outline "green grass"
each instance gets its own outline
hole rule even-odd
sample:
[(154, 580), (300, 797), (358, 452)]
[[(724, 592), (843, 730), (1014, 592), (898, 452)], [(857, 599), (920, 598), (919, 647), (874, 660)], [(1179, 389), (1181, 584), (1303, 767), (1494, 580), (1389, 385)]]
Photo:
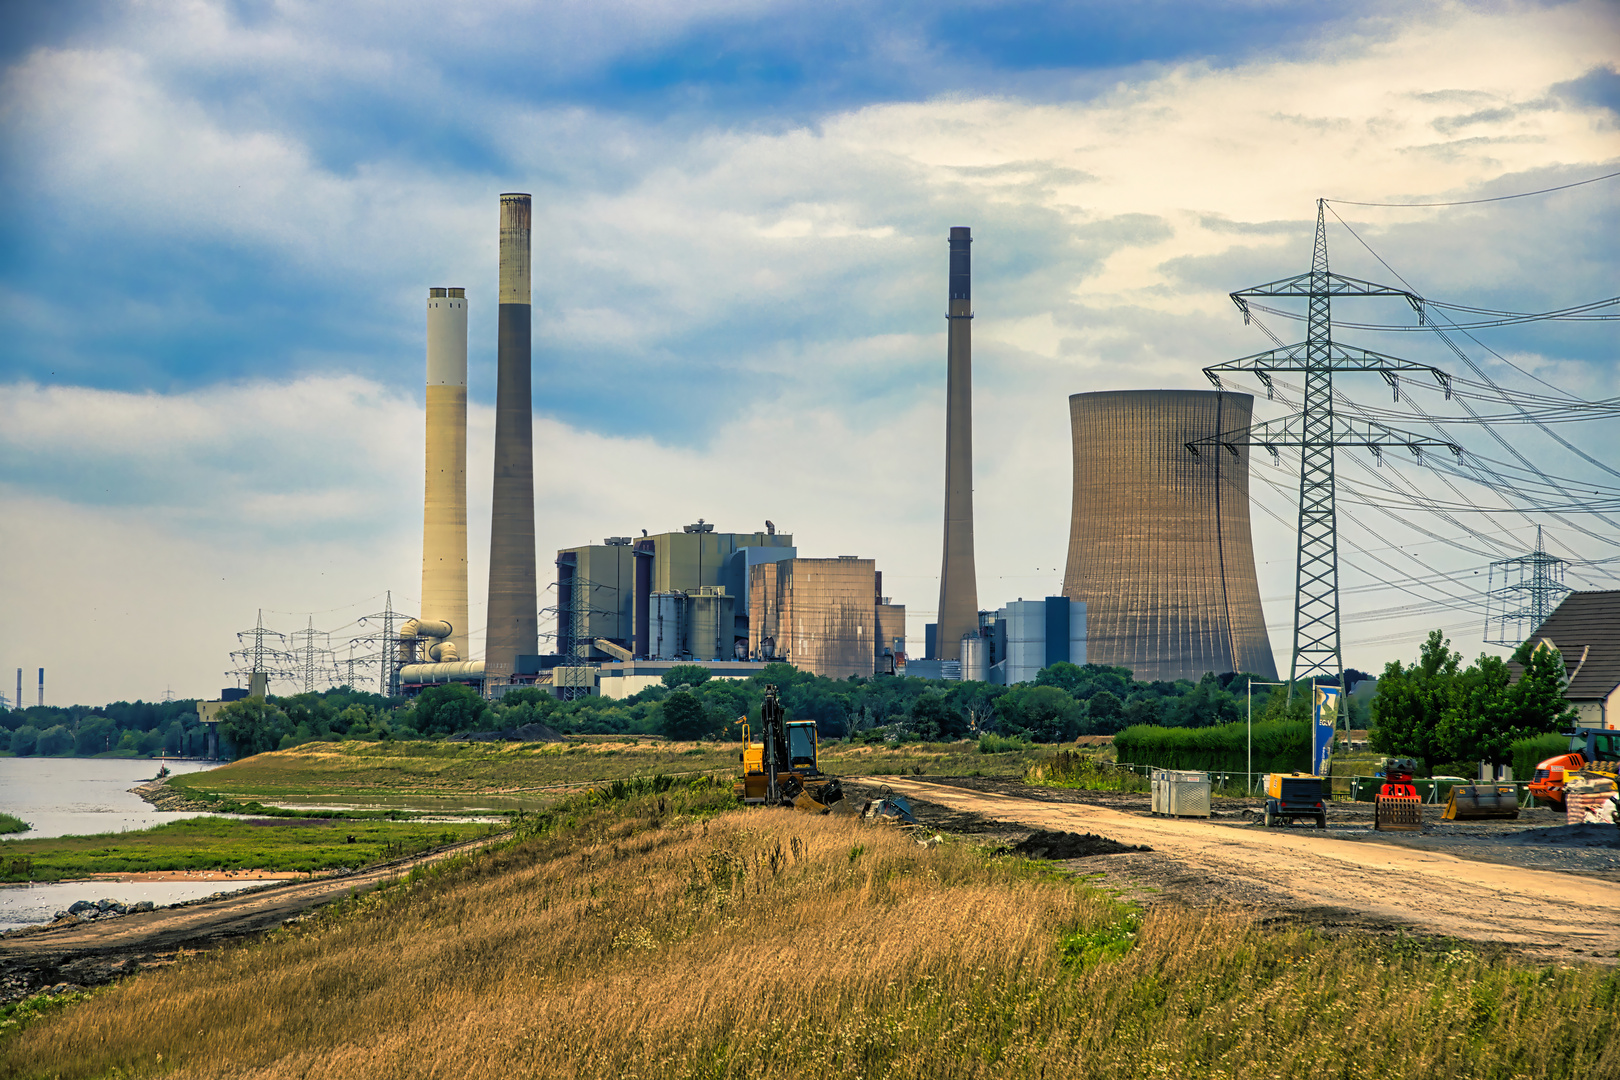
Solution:
[(0, 813), (0, 834), (11, 834), (29, 831), (33, 827), (27, 822), (10, 814)]
[(124, 872), (254, 870), (304, 872), (360, 866), (425, 850), (439, 845), (489, 834), (500, 826), (485, 824), (329, 820), (194, 818), (124, 833), (8, 841), (0, 858), (0, 881), (48, 881)]
[[(733, 774), (738, 768), (739, 743), (599, 742), (584, 737), (566, 744), (511, 744), (420, 742), (376, 742), (312, 743), (285, 751), (256, 755), (220, 768), (171, 778), (168, 788), (205, 801), (224, 800), (241, 808), (252, 802), (329, 806), (405, 807), (442, 812), (474, 810), (538, 810), (552, 805), (572, 788), (604, 781), (661, 775)], [(1024, 744), (1009, 752), (982, 755), (976, 741), (858, 745), (828, 742), (821, 747), (821, 767), (834, 775), (1019, 775), (1043, 751)]]

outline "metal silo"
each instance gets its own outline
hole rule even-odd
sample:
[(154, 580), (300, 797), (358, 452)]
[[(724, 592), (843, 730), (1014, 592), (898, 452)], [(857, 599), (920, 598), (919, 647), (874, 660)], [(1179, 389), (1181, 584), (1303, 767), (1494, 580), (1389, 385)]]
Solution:
[(669, 660), (682, 659), (686, 650), (685, 635), (688, 596), (681, 592), (650, 593), (649, 658), (659, 660)]
[(1246, 672), (1275, 680), (1276, 672), (1260, 602), (1250, 531), (1247, 446), (1196, 456), (1186, 451), (1187, 442), (1245, 428), (1250, 422), (1253, 401), (1249, 395), (1197, 390), (1141, 390), (1075, 394), (1070, 397), (1074, 458), (1074, 481), (1070, 542), (1063, 594), (1086, 603), (1087, 661), (1128, 667), (1138, 680), (1200, 679), (1204, 673)]
[(989, 641), (976, 632), (962, 635), (960, 643), (961, 678), (965, 681), (987, 682), (989, 677), (988, 650)]

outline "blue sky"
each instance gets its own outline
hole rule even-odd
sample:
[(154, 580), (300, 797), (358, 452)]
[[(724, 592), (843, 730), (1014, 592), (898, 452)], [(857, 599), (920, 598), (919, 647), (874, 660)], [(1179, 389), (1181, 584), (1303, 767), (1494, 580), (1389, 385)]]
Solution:
[[(1619, 19), (1607, 3), (1533, 4), (784, 4), (723, 0), (704, 4), (67, 3), (19, 11), (1, 44), (0, 267), (0, 496), (9, 561), (0, 592), (31, 630), (0, 639), (0, 664), (70, 666), (87, 649), (118, 659), (62, 685), (66, 697), (128, 696), (215, 690), (228, 637), (260, 605), (290, 614), (363, 606), (385, 589), (413, 593), (419, 534), (422, 296), (429, 284), (463, 284), (472, 302), (473, 505), (488, 495), (479, 460), (493, 390), (495, 195), (521, 189), (536, 195), (535, 371), (542, 477), (541, 549), (704, 517), (731, 528), (787, 519), (808, 554), (876, 554), (919, 639), (937, 574), (944, 232), (957, 223), (974, 227), (981, 601), (1054, 591), (1067, 539), (1067, 394), (1094, 388), (1206, 385), (1199, 368), (1267, 345), (1224, 299), (1230, 289), (1304, 269), (1316, 196), (1372, 201), (1467, 199), (1557, 184), (1620, 169)], [(1340, 207), (1361, 235), (1426, 294), (1522, 311), (1614, 294), (1617, 186), (1612, 181), (1534, 200), (1418, 211)], [(1600, 325), (1537, 326), (1497, 331), (1487, 345), (1587, 398), (1616, 396), (1615, 336)], [(180, 646), (155, 666), (116, 629), (136, 613), (154, 613)], [(1287, 537), (1256, 514), (1265, 597), (1286, 593)], [(1334, 266), (1361, 277), (1388, 274), (1335, 222)], [(1455, 365), (1440, 343), (1411, 334), (1364, 344)], [(1366, 645), (1358, 667), (1412, 651), (1406, 638)], [(1594, 561), (1615, 554), (1602, 540), (1570, 536), (1568, 555)], [(1501, 521), (1503, 552), (1522, 542), (1523, 518)], [(1481, 351), (1498, 379), (1521, 377)], [(1433, 611), (1399, 630), (1415, 641)], [(91, 630), (62, 612), (94, 609)], [(484, 569), (474, 536), (474, 600)], [(1482, 559), (1453, 551), (1459, 574)], [(1381, 402), (1382, 386), (1347, 390)]]

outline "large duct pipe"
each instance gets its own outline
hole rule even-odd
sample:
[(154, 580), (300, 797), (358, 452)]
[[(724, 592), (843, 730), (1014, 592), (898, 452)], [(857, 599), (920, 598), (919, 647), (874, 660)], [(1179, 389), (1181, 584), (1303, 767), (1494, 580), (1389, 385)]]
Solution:
[(649, 658), (650, 632), (650, 603), (653, 565), (655, 560), (654, 542), (649, 539), (638, 540), (634, 550), (635, 577), (634, 582), (634, 649), (637, 660)]
[(422, 619), (444, 621), (454, 628), (451, 640), (460, 656), (468, 653), (468, 603), (466, 457), (467, 305), (464, 288), (430, 287), (427, 303), (427, 352), (424, 527), (423, 538)]
[(535, 538), (531, 373), (531, 279), (530, 275), (531, 199), (529, 194), (501, 194), (497, 393), (485, 668), (492, 683), (509, 682), (518, 656), (538, 652), (537, 572)]
[(977, 632), (979, 621), (976, 586), (972, 486), (971, 301), (970, 227), (951, 227), (949, 241), (948, 371), (944, 537), (937, 637), (941, 660), (959, 660), (962, 636)]

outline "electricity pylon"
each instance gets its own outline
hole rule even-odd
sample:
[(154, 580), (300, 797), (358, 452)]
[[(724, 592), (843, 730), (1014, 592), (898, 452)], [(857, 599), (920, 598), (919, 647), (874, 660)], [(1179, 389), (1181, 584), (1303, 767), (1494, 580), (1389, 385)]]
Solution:
[(1301, 456), (1295, 619), (1289, 694), (1298, 680), (1319, 677), (1341, 680), (1343, 667), (1340, 634), (1334, 453), (1338, 447), (1363, 447), (1380, 456), (1385, 449), (1405, 448), (1420, 458), (1424, 448), (1443, 448), (1460, 457), (1461, 448), (1443, 439), (1401, 432), (1373, 422), (1337, 415), (1333, 405), (1333, 374), (1340, 372), (1375, 372), (1392, 386), (1398, 401), (1400, 374), (1421, 372), (1436, 378), (1450, 396), (1450, 376), (1435, 367), (1335, 343), (1332, 338), (1331, 297), (1401, 297), (1423, 316), (1422, 298), (1408, 291), (1330, 272), (1324, 220), (1325, 200), (1319, 199), (1312, 267), (1308, 273), (1233, 292), (1230, 296), (1249, 322), (1251, 297), (1302, 297), (1308, 300), (1306, 341), (1204, 368), (1205, 374), (1219, 390), (1222, 374), (1253, 374), (1273, 396), (1272, 372), (1302, 372), (1306, 383), (1302, 412), (1185, 444), (1192, 453), (1222, 445), (1238, 457), (1237, 446), (1263, 446), (1277, 459), (1280, 448), (1300, 448)]
[(1563, 581), (1566, 560), (1546, 552), (1543, 542), (1541, 526), (1537, 526), (1536, 550), (1525, 555), (1491, 563), (1488, 579), (1485, 643), (1515, 648), (1539, 628), (1566, 594), (1572, 591)]

